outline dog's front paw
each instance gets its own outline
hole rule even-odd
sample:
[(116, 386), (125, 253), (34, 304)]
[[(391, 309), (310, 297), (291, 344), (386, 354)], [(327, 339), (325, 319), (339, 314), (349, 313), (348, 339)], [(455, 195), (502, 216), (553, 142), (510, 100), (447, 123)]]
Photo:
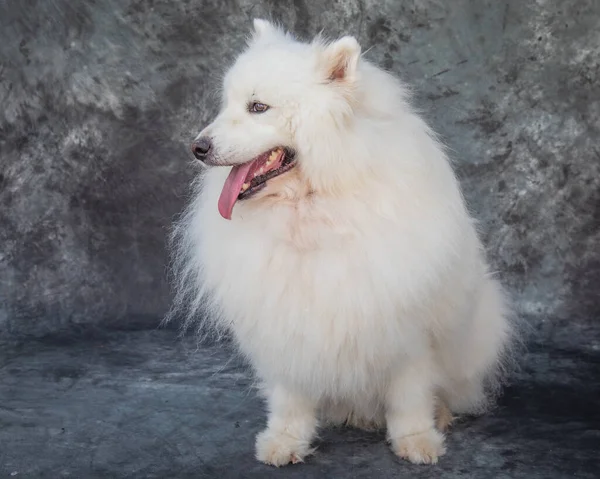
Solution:
[(279, 467), (292, 463), (293, 464), (303, 462), (305, 457), (309, 455), (312, 451), (307, 443), (286, 433), (273, 431), (268, 429), (258, 434), (256, 441), (256, 458), (263, 463)]
[(398, 456), (415, 464), (433, 464), (437, 463), (439, 457), (445, 454), (446, 450), (444, 444), (444, 436), (434, 429), (429, 430), (421, 433), (406, 436), (392, 440), (392, 449)]

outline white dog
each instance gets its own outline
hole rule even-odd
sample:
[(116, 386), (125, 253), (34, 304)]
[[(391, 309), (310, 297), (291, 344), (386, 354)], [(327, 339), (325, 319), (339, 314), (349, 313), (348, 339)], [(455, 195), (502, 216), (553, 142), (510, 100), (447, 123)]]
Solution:
[(249, 46), (224, 77), (222, 111), (192, 144), (195, 156), (208, 166), (198, 183), (197, 194), (175, 231), (177, 288), (175, 311), (185, 307), (189, 319), (205, 311), (210, 330), (231, 333), (241, 354), (251, 363), (264, 388), (269, 408), (268, 426), (257, 438), (256, 455), (259, 460), (276, 466), (302, 461), (309, 453), (320, 422), (344, 423), (360, 427), (385, 427), (394, 453), (414, 463), (434, 463), (445, 452), (443, 432), (455, 414), (482, 412), (497, 384), (513, 335), (499, 284), (490, 277), (480, 242), (448, 159), (434, 134), (409, 106), (406, 89), (399, 81), (362, 58), (357, 40), (347, 36), (329, 44), (318, 37), (311, 44), (301, 43), (265, 20), (256, 20)]

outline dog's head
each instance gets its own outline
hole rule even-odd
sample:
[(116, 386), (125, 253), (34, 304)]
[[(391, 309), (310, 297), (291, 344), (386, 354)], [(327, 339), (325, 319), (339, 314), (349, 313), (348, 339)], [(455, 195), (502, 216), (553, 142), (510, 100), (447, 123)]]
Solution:
[(350, 148), (353, 112), (358, 101), (357, 86), (359, 79), (360, 46), (353, 37), (344, 37), (332, 43), (325, 43), (319, 38), (308, 44), (299, 42), (267, 21), (256, 19), (254, 23), (254, 33), (245, 52), (241, 54), (224, 78), (222, 108), (216, 119), (200, 133), (192, 145), (194, 156), (208, 166), (232, 168), (219, 198), (219, 211), (223, 217), (230, 219), (234, 205), (239, 200), (251, 201), (256, 198), (277, 194), (277, 189), (285, 188), (286, 178), (301, 178), (311, 191), (335, 188), (335, 183), (349, 171), (348, 162), (357, 152), (349, 152)]

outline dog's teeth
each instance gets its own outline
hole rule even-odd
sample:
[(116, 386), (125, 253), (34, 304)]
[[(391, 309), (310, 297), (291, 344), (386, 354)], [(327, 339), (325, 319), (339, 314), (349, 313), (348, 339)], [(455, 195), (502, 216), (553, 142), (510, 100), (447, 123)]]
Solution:
[(242, 186), (242, 192), (246, 190), (250, 187), (250, 183), (244, 183)]

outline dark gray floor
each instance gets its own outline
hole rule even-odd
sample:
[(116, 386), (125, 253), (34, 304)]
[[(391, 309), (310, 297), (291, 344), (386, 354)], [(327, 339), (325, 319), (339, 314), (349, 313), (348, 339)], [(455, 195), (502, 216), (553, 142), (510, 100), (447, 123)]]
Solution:
[(196, 347), (190, 340), (180, 341), (169, 331), (112, 334), (86, 339), (3, 344), (0, 362), (0, 477), (87, 478), (266, 478), (270, 477), (377, 478), (397, 477), (424, 478), (598, 478), (600, 474), (600, 414), (597, 401), (600, 396), (600, 351), (596, 348), (573, 349), (568, 341), (552, 348), (532, 346), (517, 381), (506, 392), (493, 415), (459, 422), (448, 437), (448, 454), (435, 466), (414, 466), (397, 460), (385, 445), (383, 435), (351, 430), (324, 430), (320, 438), (317, 453), (304, 464), (277, 470), (258, 464), (253, 457), (253, 435), (262, 428), (265, 418), (261, 401), (257, 399), (249, 376), (224, 347)]

